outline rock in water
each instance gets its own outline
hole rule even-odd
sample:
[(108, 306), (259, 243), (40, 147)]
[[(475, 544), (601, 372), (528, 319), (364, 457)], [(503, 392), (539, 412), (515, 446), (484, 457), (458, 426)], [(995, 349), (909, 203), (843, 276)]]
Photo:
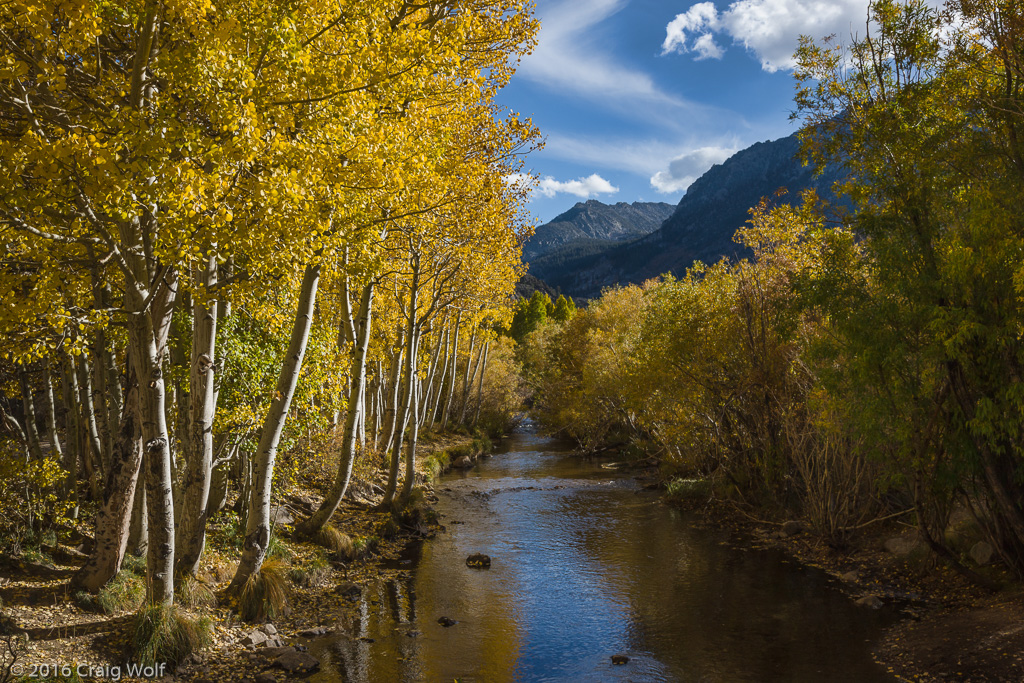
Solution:
[(467, 469), (471, 468), (475, 465), (472, 460), (469, 456), (461, 456), (452, 463), (451, 467), (458, 469)]
[(446, 628), (450, 627), (458, 623), (458, 622), (446, 616), (441, 616), (437, 621), (437, 623)]
[(349, 581), (344, 581), (336, 585), (334, 591), (336, 594), (351, 598), (358, 597), (363, 592), (359, 585)]
[(857, 600), (855, 604), (859, 606), (866, 607), (873, 609), (880, 609), (884, 604), (882, 600), (876, 595), (867, 595)]
[(621, 654), (611, 655), (611, 660), (614, 665), (623, 665), (628, 663), (630, 659), (628, 656)]
[(304, 630), (299, 632), (298, 635), (305, 638), (311, 638), (326, 635), (332, 632), (329, 628), (322, 626)]
[(489, 568), (491, 565), (491, 558), (484, 554), (476, 553), (469, 556), (466, 561), (467, 566), (474, 568)]
[(304, 674), (312, 673), (318, 670), (320, 666), (319, 661), (314, 657), (306, 653), (296, 652), (291, 652), (280, 656), (274, 661), (273, 665), (289, 673)]

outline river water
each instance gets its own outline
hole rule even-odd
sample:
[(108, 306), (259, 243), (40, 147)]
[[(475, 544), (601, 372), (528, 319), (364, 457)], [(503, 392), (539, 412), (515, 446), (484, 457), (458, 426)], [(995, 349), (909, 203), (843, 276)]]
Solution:
[[(438, 510), (448, 531), (415, 546), (404, 560), (405, 578), (370, 585), (360, 600), (361, 618), (351, 626), (355, 633), (312, 641), (309, 649), (323, 664), (313, 681), (626, 681), (867, 683), (896, 680), (871, 660), (871, 646), (893, 614), (856, 607), (823, 572), (792, 563), (776, 551), (733, 548), (723, 533), (702, 528), (627, 477), (572, 454), (563, 444), (523, 429), (505, 442), (495, 455), (470, 472), (447, 475), (438, 485)], [(493, 558), (490, 570), (470, 569), (465, 557), (478, 551)], [(627, 665), (612, 665), (612, 654), (629, 656)], [(442, 616), (458, 622), (447, 628), (437, 622)]]

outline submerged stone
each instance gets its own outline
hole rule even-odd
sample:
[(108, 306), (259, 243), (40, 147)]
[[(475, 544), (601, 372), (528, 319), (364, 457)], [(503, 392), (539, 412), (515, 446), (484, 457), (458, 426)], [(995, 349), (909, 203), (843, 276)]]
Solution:
[(491, 557), (481, 553), (476, 553), (469, 556), (466, 561), (467, 566), (474, 568), (489, 568), (491, 565)]

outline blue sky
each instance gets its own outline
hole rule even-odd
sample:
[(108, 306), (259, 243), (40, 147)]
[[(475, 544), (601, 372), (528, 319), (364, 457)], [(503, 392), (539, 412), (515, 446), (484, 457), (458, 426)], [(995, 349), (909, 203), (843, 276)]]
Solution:
[(868, 0), (745, 0), (695, 3), (684, 0), (537, 0), (537, 13), (542, 23), (537, 49), (525, 59), (498, 101), (510, 109), (533, 118), (546, 140), (546, 148), (528, 156), (527, 170), (541, 178), (529, 208), (538, 222), (546, 222), (578, 202), (592, 197), (607, 203), (643, 201), (679, 202), (688, 184), (715, 163), (756, 142), (786, 136), (797, 129), (789, 119), (794, 89), (791, 57), (801, 33), (821, 37), (834, 33), (844, 36), (863, 27)]

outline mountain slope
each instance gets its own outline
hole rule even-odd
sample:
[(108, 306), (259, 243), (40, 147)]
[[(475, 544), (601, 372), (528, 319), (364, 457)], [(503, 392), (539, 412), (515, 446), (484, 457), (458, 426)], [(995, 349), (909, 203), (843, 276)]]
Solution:
[(531, 263), (541, 256), (553, 250), (580, 240), (602, 240), (610, 244), (647, 235), (658, 228), (676, 210), (671, 204), (635, 202), (631, 205), (624, 202), (610, 205), (594, 200), (579, 203), (550, 222), (538, 227), (532, 237), (524, 244), (523, 253), (524, 260)]
[(832, 169), (816, 179), (812, 168), (803, 166), (797, 157), (799, 145), (796, 135), (774, 141), (757, 143), (737, 153), (724, 162), (711, 168), (691, 185), (673, 213), (659, 229), (650, 234), (615, 247), (562, 263), (560, 268), (546, 268), (534, 274), (575, 297), (588, 298), (598, 295), (603, 287), (619, 284), (634, 283), (668, 272), (680, 275), (696, 260), (713, 263), (723, 256), (747, 256), (743, 248), (732, 240), (735, 231), (745, 223), (749, 215), (748, 211), (764, 197), (774, 195), (779, 188), (786, 188), (788, 193), (780, 202), (797, 201), (802, 190), (814, 187), (823, 197), (832, 198), (831, 188), (839, 174)]

